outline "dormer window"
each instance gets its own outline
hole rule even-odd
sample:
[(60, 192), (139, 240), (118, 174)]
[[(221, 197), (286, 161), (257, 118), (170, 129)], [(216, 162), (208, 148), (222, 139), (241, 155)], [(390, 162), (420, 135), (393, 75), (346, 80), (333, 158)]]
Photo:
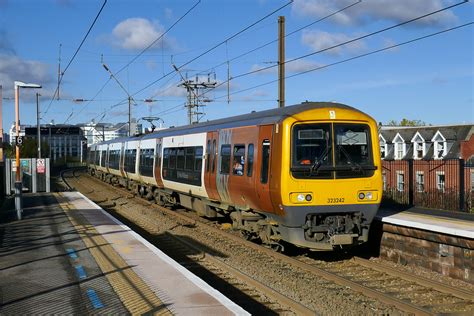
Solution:
[(401, 136), (400, 134), (397, 134), (394, 139), (393, 141), (394, 145), (395, 158), (396, 160), (400, 160), (405, 156), (406, 152), (406, 145), (404, 140)]
[(387, 145), (386, 141), (382, 135), (380, 133), (379, 137), (380, 151), (381, 159), (384, 159), (386, 157), (387, 151)]
[(417, 132), (411, 141), (413, 144), (413, 158), (416, 159), (422, 159), (425, 155), (425, 143), (424, 138), (419, 134), (421, 133)]
[(434, 159), (442, 159), (447, 153), (447, 143), (445, 137), (439, 132), (441, 131), (437, 131), (432, 140), (434, 148)]

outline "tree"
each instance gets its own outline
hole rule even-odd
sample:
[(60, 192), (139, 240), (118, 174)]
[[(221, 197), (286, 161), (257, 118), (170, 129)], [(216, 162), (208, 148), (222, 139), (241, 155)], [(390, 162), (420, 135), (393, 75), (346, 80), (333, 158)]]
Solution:
[(390, 120), (387, 124), (387, 126), (425, 126), (430, 125), (423, 121), (419, 120), (411, 120), (404, 118), (399, 122), (398, 122), (394, 120)]
[[(37, 158), (37, 143), (36, 139), (30, 138), (24, 138), (23, 143), (20, 149), (20, 158)], [(16, 150), (15, 146), (5, 142), (4, 147), (5, 157), (8, 158), (14, 159), (16, 155)], [(42, 150), (42, 158), (47, 158), (49, 154), (49, 145), (45, 142), (41, 142)]]

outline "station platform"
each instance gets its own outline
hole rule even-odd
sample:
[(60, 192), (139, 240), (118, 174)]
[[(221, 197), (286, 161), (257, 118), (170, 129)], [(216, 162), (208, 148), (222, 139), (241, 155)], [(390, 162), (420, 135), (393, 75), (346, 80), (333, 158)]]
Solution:
[(396, 225), (418, 229), (449, 235), (471, 239), (474, 239), (474, 214), (444, 211), (443, 210), (427, 209), (414, 207), (409, 209), (401, 211), (394, 208), (393, 209), (381, 208), (376, 215), (376, 220), (386, 223)]
[(474, 284), (474, 214), (419, 208), (415, 207), (406, 210), (388, 209), (380, 209), (372, 225), (373, 242), (375, 243), (381, 257), (403, 265), (411, 265), (428, 269), (443, 275), (461, 280)]
[(11, 213), (10, 218), (0, 223), (0, 315), (51, 314), (82, 314), (211, 315), (248, 315), (247, 312), (180, 265), (78, 192), (63, 192), (65, 193), (25, 195), (23, 219), (18, 222)]

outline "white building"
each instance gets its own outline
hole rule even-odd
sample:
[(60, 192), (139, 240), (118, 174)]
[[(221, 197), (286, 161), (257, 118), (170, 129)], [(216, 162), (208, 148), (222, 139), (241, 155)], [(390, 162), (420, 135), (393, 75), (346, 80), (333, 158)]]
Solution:
[[(82, 129), (87, 140), (87, 146), (89, 147), (93, 144), (118, 138), (128, 136), (128, 123), (119, 123), (115, 124), (105, 123), (96, 123), (93, 121), (87, 124), (79, 125)], [(138, 124), (132, 120), (131, 127), (132, 125), (132, 134), (138, 134), (142, 132), (142, 124)]]

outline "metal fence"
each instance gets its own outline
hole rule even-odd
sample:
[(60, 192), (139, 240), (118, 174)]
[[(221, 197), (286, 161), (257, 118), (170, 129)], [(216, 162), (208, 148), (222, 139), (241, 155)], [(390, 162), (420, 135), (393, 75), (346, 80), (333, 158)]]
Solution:
[(416, 206), (457, 211), (473, 212), (474, 165), (467, 164), (461, 159), (455, 160), (405, 160), (383, 161), (382, 164), (383, 167), (382, 171), (384, 183), (384, 188), (382, 204), (386, 205), (411, 206)]

